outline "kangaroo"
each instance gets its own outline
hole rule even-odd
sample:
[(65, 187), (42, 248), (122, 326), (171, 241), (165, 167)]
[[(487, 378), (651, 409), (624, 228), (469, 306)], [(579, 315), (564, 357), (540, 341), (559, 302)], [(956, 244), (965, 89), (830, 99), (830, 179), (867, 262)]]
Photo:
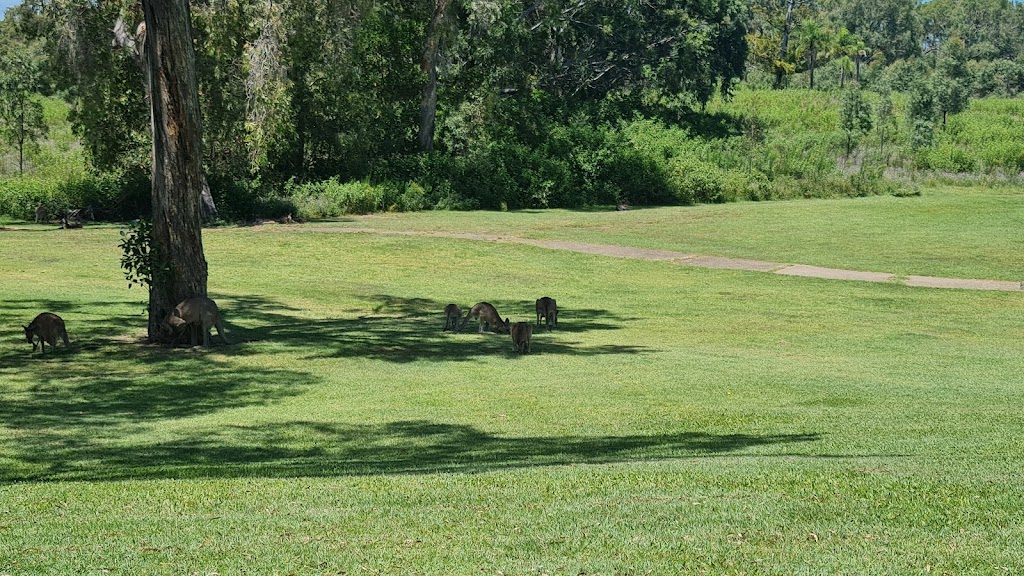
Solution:
[[(44, 312), (35, 317), (33, 321), (27, 326), (23, 326), (27, 341), (33, 345), (33, 352), (42, 344), (42, 354), (45, 354), (46, 343), (50, 344), (51, 350), (55, 352), (58, 336), (62, 339), (65, 347), (70, 347), (70, 342), (66, 330), (64, 321), (54, 313)], [(38, 344), (35, 340), (37, 336), (39, 340)]]
[(545, 296), (535, 301), (535, 306), (537, 317), (537, 326), (541, 326), (541, 318), (545, 319), (547, 330), (550, 331), (553, 326), (557, 326), (557, 319), (558, 311), (556, 301), (549, 297)]
[(44, 223), (49, 221), (49, 213), (47, 209), (43, 204), (39, 204), (35, 210), (35, 223)]
[(517, 322), (511, 325), (510, 331), (514, 350), (520, 353), (530, 353), (530, 345), (533, 328), (533, 325), (528, 322)]
[(462, 310), (455, 304), (448, 304), (444, 310), (446, 321), (443, 331), (456, 330), (459, 326), (459, 321), (462, 316)]
[(481, 302), (473, 306), (458, 328), (460, 332), (471, 318), (480, 320), (479, 329), (478, 333), (483, 333), (485, 325), (489, 325), (494, 331), (506, 334), (509, 333), (509, 321), (507, 317), (503, 322), (494, 306), (486, 302)]
[[(218, 334), (225, 344), (231, 344), (225, 335), (223, 323), (216, 304), (213, 300), (203, 296), (195, 296), (185, 300), (176, 306), (173, 311), (169, 314), (164, 322), (164, 329), (172, 334), (179, 332), (190, 325), (197, 326), (201, 332), (203, 340), (203, 346), (208, 348), (210, 344), (210, 327), (215, 327)], [(195, 346), (198, 339), (194, 329), (191, 333), (191, 345)]]

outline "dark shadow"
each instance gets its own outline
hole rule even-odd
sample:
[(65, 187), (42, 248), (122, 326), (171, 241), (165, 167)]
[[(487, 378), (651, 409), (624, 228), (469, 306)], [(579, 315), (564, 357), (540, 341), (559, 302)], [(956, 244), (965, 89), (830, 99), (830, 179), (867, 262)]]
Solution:
[[(383, 294), (364, 296), (367, 301), (378, 303), (368, 314), (365, 309), (360, 316), (335, 319), (310, 320), (297, 317), (299, 311), (268, 298), (254, 297), (222, 298), (230, 337), (235, 342), (272, 342), (283, 346), (308, 349), (310, 358), (357, 357), (401, 363), (420, 361), (471, 361), (478, 357), (499, 354), (518, 356), (512, 349), (510, 335), (494, 333), (478, 334), (479, 322), (471, 320), (458, 332), (445, 332), (443, 310), (447, 302), (422, 298), (405, 298)], [(560, 311), (558, 328), (552, 334), (537, 328), (532, 341), (532, 354), (558, 354), (590, 356), (610, 354), (639, 354), (656, 352), (650, 348), (625, 344), (612, 346), (590, 346), (577, 340), (570, 341), (552, 336), (560, 332), (576, 335), (595, 330), (616, 330), (629, 319), (606, 310), (594, 309), (568, 310)], [(503, 316), (515, 321), (535, 321), (534, 302), (490, 301)], [(244, 315), (249, 328), (237, 327), (230, 324), (233, 314)], [(245, 348), (225, 347), (220, 351), (229, 355), (246, 353)], [(465, 313), (475, 303), (460, 303)]]
[[(149, 345), (125, 338), (126, 327), (137, 326), (144, 330), (146, 317), (114, 312), (113, 308), (125, 309), (125, 302), (72, 302), (49, 300), (7, 300), (0, 303), (0, 324), (17, 332), (3, 335), (17, 340), (17, 345), (0, 347), (0, 381), (14, 384), (13, 392), (0, 388), (0, 421), (6, 426), (62, 435), (71, 430), (79, 430), (87, 438), (94, 434), (94, 427), (113, 426), (202, 415), (226, 409), (269, 403), (298, 394), (315, 379), (305, 372), (282, 369), (267, 369), (244, 366), (217, 352), (231, 347), (215, 348), (211, 351), (199, 349), (171, 349)], [(57, 312), (68, 320), (67, 329), (72, 342), (71, 349), (59, 344), (56, 350), (43, 355), (32, 351), (21, 330), (37, 313), (45, 310)]]
[[(155, 443), (134, 444), (91, 436), (56, 439), (44, 435), (31, 435), (20, 447), (17, 467), (0, 470), (0, 481), (57, 480), (101, 481), (129, 479), (267, 477), (324, 477), (434, 473), (441, 472), (476, 473), (505, 469), (578, 464), (599, 464), (716, 456), (745, 450), (820, 441), (821, 435), (813, 433), (766, 435), (731, 434), (719, 435), (696, 432), (649, 435), (601, 436), (501, 437), (470, 426), (421, 421), (402, 421), (376, 425), (345, 426), (311, 422), (293, 422), (255, 426), (236, 426)], [(766, 455), (778, 456), (770, 450)]]

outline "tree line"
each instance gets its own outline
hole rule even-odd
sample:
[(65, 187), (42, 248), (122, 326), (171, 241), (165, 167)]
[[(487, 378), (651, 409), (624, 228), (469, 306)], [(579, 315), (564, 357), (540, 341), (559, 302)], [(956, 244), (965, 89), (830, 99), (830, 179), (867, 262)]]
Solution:
[[(907, 93), (916, 114), (915, 145), (926, 146), (936, 127), (974, 96), (1019, 93), (1024, 87), (1024, 6), (1003, 0), (592, 0), (199, 0), (190, 3), (200, 109), (206, 197), (226, 214), (239, 217), (288, 210), (287, 197), (333, 190), (353, 182), (391, 183), (390, 204), (398, 208), (568, 206), (622, 202), (665, 202), (639, 183), (650, 160), (622, 145), (626, 124), (649, 118), (699, 134), (709, 124), (698, 119), (713, 97), (728, 97), (739, 81), (777, 89), (862, 87)], [(39, 139), (46, 129), (33, 94), (57, 95), (71, 103), (71, 120), (93, 168), (126, 186), (148, 187), (152, 136), (145, 68), (139, 58), (146, 34), (140, 3), (130, 0), (28, 0), (8, 11), (0, 29), (0, 140), (20, 149)], [(850, 133), (858, 131), (857, 103), (850, 99)], [(335, 195), (359, 196), (348, 187)]]

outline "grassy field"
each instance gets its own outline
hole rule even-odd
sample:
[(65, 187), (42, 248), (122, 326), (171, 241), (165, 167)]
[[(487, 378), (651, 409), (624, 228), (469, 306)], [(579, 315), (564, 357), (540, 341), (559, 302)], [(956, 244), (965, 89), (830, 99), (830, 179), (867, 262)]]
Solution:
[(340, 226), (396, 230), (494, 233), (538, 239), (555, 239), (673, 250), (682, 252), (894, 273), (988, 279), (1024, 280), (1024, 190), (1017, 188), (928, 187), (920, 197), (900, 198), (890, 196), (832, 200), (726, 204), (582, 213), (570, 211), (476, 212), (427, 212), (350, 217), (340, 221)]
[[(702, 269), (552, 251), (521, 245), (429, 238), (302, 232), (286, 227), (208, 229), (204, 235), (212, 295), (225, 313), (232, 345), (197, 351), (143, 346), (142, 292), (128, 290), (119, 270), (116, 227), (55, 230), (30, 225), (0, 234), (0, 574), (609, 574), (1012, 574), (1024, 570), (1024, 450), (1021, 446), (1024, 300), (1020, 294), (923, 289)], [(426, 214), (357, 219), (355, 225), (457, 229), (659, 246), (743, 256), (920, 273), (1019, 278), (1020, 196), (1007, 192), (937, 191), (922, 198), (737, 205), (621, 213)], [(514, 354), (508, 336), (442, 333), (444, 304), (489, 301), (513, 320), (532, 320), (532, 301), (543, 294), (559, 299), (560, 329), (535, 335), (532, 356)], [(64, 316), (76, 348), (44, 358), (31, 354), (19, 327), (44, 309)], [(840, 243), (824, 236), (849, 232), (854, 213), (868, 232)], [(992, 247), (972, 265), (963, 245)], [(904, 202), (928, 208), (913, 215), (897, 210)], [(931, 258), (950, 250), (958, 260), (942, 265)], [(939, 247), (915, 239), (949, 239)]]

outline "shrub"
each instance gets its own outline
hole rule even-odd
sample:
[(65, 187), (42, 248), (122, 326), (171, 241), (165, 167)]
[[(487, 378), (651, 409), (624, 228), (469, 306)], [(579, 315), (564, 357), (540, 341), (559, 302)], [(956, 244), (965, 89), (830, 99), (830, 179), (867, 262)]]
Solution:
[(296, 184), (291, 180), (285, 187), (286, 194), (295, 208), (295, 215), (304, 218), (318, 218), (333, 217), (349, 214), (366, 214), (383, 209), (383, 195), (381, 190), (364, 181), (341, 183), (335, 178), (319, 182)]

